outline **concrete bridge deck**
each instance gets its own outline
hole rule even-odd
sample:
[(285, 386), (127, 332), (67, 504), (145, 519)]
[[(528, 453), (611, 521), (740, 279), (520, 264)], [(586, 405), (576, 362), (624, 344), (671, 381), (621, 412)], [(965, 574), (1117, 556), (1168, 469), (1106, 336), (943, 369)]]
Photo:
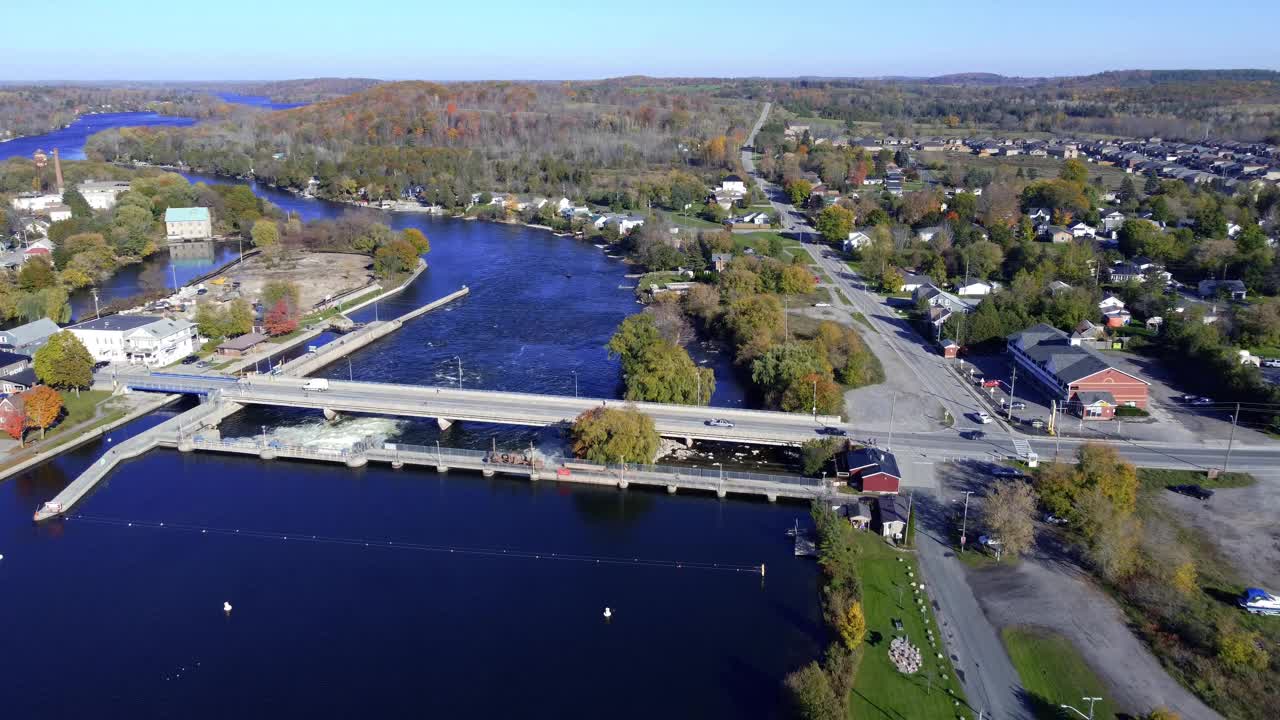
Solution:
[[(660, 435), (687, 440), (710, 440), (752, 444), (793, 445), (819, 437), (818, 429), (843, 423), (839, 417), (712, 407), (629, 402), (614, 399), (586, 398), (382, 383), (329, 380), (327, 390), (306, 390), (306, 379), (283, 376), (265, 376), (242, 379), (155, 373), (115, 376), (116, 382), (128, 389), (159, 392), (198, 394), (219, 393), (222, 398), (239, 403), (321, 409), (325, 411), (412, 417), (437, 418), (444, 426), (455, 421), (464, 421), (531, 426), (545, 426), (571, 421), (585, 410), (597, 407), (634, 407), (652, 418)], [(706, 424), (712, 418), (729, 420), (734, 427), (717, 427)]]

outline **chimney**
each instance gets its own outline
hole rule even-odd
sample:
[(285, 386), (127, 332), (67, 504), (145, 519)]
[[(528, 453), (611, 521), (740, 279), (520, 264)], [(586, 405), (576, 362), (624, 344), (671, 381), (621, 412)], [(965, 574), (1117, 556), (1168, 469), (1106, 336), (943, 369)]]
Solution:
[(56, 187), (58, 193), (61, 194), (64, 192), (64, 182), (60, 162), (59, 150), (56, 147), (53, 151), (55, 169)]

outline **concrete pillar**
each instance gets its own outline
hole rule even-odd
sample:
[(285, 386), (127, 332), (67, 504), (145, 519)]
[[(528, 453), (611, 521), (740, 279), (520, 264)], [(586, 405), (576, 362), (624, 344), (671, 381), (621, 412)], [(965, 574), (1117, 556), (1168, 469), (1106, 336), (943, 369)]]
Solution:
[(484, 468), (482, 471), (482, 475), (487, 478), (495, 476), (495, 470), (488, 468)]
[(404, 465), (403, 461), (398, 460), (394, 460), (391, 464), (392, 469), (401, 469)]
[(438, 426), (440, 430), (445, 430), (449, 429), (452, 425), (454, 421), (443, 417), (438, 417), (436, 420)]
[(179, 451), (184, 453), (194, 451), (194, 446), (192, 441), (185, 439), (179, 443), (177, 447)]
[(273, 450), (264, 448), (259, 452), (259, 457), (264, 460), (271, 460), (276, 458), (276, 454)]
[(324, 418), (328, 421), (332, 421), (336, 420), (339, 416), (338, 412), (333, 410), (329, 408), (323, 408), (322, 410)]
[(776, 493), (766, 493), (766, 497), (769, 503), (776, 503), (778, 497)]
[(361, 454), (356, 456), (350, 456), (346, 461), (346, 465), (351, 468), (357, 468), (365, 466), (367, 463), (367, 458)]
[(716, 493), (717, 497), (722, 499), (727, 497), (727, 492), (723, 489), (717, 489)]
[(619, 480), (618, 485), (619, 489), (627, 489), (629, 484), (626, 480)]
[(667, 485), (667, 492), (670, 494), (676, 494), (677, 490), (677, 486), (675, 485)]
[(449, 467), (445, 465), (436, 465), (435, 470), (439, 473), (446, 473), (449, 471)]
[(685, 437), (684, 442), (685, 446), (689, 448), (693, 447), (694, 441), (692, 437)]
[(531, 471), (528, 475), (529, 480), (532, 482), (537, 482), (539, 479), (537, 471)]

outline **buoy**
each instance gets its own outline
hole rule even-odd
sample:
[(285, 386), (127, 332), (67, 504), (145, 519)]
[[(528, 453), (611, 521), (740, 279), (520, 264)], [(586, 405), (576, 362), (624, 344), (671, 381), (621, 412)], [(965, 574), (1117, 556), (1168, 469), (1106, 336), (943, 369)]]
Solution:
[(228, 602), (224, 601), (223, 609), (225, 613), (229, 614), (232, 610), (232, 605)]
[(610, 607), (606, 607), (603, 613), (603, 617), (607, 619), (611, 618), (612, 614)]

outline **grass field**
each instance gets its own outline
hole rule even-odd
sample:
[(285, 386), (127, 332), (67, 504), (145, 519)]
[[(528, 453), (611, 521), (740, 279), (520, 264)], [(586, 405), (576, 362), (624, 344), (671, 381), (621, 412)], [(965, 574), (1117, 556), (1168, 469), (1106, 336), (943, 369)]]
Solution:
[(760, 231), (756, 232), (733, 233), (735, 250), (740, 251), (750, 248), (757, 254), (768, 256), (770, 244), (776, 245), (781, 242), (781, 251), (777, 258), (789, 263), (794, 253), (801, 248), (799, 244), (782, 236), (778, 232), (768, 231)]
[[(993, 171), (998, 167), (1021, 168), (1025, 171), (1035, 170), (1038, 179), (1056, 178), (1064, 161), (1054, 158), (1038, 157), (1022, 155), (991, 157), (980, 157), (966, 153), (923, 152), (919, 154), (923, 162), (930, 163), (936, 162), (965, 169), (976, 168)], [(1116, 167), (1088, 163), (1089, 178), (1100, 176), (1105, 187), (1113, 190), (1119, 187), (1125, 177), (1132, 177)]]
[[(857, 533), (859, 551), (858, 572), (861, 580), (868, 639), (856, 677), (850, 705), (850, 718), (873, 719), (947, 720), (977, 717), (968, 708), (941, 639), (941, 634), (928, 601), (922, 606), (913, 602), (915, 595), (909, 583), (922, 580), (913, 555), (893, 549), (872, 533)], [(903, 634), (922, 651), (923, 669), (911, 675), (901, 674), (888, 658), (890, 640)], [(937, 643), (931, 646), (927, 630), (933, 631)], [(894, 619), (901, 621), (902, 629), (897, 630)]]
[(1031, 696), (1032, 707), (1036, 717), (1042, 720), (1056, 720), (1072, 714), (1059, 708), (1061, 704), (1071, 705), (1087, 713), (1089, 704), (1080, 702), (1083, 697), (1103, 697), (1095, 706), (1094, 715), (1095, 720), (1110, 720), (1115, 717), (1114, 707), (1107, 701), (1104, 685), (1066, 638), (1038, 628), (1011, 627), (1002, 630), (1002, 639), (1024, 687)]
[(722, 225), (714, 222), (690, 215), (678, 214), (672, 214), (669, 217), (672, 224), (678, 227), (696, 229), (718, 229), (723, 227)]
[(1144, 468), (1139, 468), (1137, 472), (1139, 480), (1143, 487), (1157, 489), (1178, 485), (1197, 484), (1207, 488), (1237, 488), (1251, 486), (1257, 481), (1250, 473), (1240, 473), (1230, 472), (1220, 475), (1212, 480), (1203, 472), (1191, 470), (1183, 470)]

